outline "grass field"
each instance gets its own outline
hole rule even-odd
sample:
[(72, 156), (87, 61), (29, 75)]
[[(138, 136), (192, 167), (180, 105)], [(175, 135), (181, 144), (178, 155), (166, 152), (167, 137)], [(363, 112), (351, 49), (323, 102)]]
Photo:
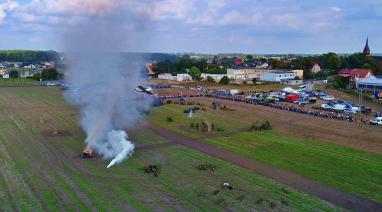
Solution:
[[(250, 124), (256, 121), (266, 120), (259, 112), (253, 111), (253, 112), (237, 110), (230, 111), (214, 110), (210, 109), (206, 102), (207, 111), (197, 111), (191, 119), (184, 114), (183, 110), (192, 106), (183, 106), (175, 104), (167, 104), (158, 109), (154, 109), (149, 118), (152, 122), (160, 126), (186, 136), (194, 138), (203, 139), (207, 142), (224, 148), (250, 158), (263, 162), (326, 184), (342, 190), (351, 192), (360, 196), (380, 202), (382, 202), (382, 185), (379, 180), (382, 179), (382, 155), (368, 152), (331, 143), (314, 138), (322, 132), (331, 133), (326, 130), (317, 128), (309, 134), (313, 139), (308, 138), (279, 131), (282, 127), (276, 126), (276, 130), (264, 132), (248, 133)], [(194, 130), (190, 136), (190, 123), (204, 120), (207, 120), (226, 130), (223, 132), (213, 132), (207, 135)], [(173, 117), (173, 122), (169, 123), (165, 121), (167, 116)], [(291, 121), (287, 125), (286, 132), (295, 124)], [(192, 99), (191, 101), (195, 101), (202, 103), (206, 101)], [(285, 119), (285, 115), (281, 115), (276, 119)], [(298, 129), (303, 131), (303, 128), (298, 127)], [(363, 142), (361, 139), (356, 142)], [(366, 129), (369, 130), (378, 130), (376, 129)], [(274, 123), (272, 118), (271, 123)]]
[(284, 133), (272, 131), (263, 131), (254, 133), (249, 132), (227, 137), (207, 139), (205, 141), (240, 154), (263, 162), (298, 174), (324, 183), (343, 190), (348, 191), (382, 203), (382, 185), (380, 180), (382, 179), (382, 155), (365, 152), (323, 142), (301, 138)]
[[(105, 168), (108, 162), (98, 158), (87, 160), (78, 157), (83, 148), (84, 135), (77, 123), (76, 110), (66, 105), (58, 88), (44, 87), (30, 87), (26, 88), (2, 87), (0, 93), (0, 210), (5, 211), (13, 210), (28, 211), (55, 211), (59, 210), (78, 211), (116, 211), (125, 210), (129, 211), (174, 210), (205, 211), (235, 210), (242, 211), (258, 210), (311, 211), (333, 211), (339, 209), (328, 203), (278, 183), (249, 171), (178, 145), (165, 148), (140, 151), (136, 152), (130, 160), (110, 169)], [(168, 142), (164, 139), (145, 129), (136, 129), (131, 131), (131, 137), (138, 146)], [(160, 176), (156, 178), (143, 172), (143, 166), (149, 164), (159, 164), (163, 168)], [(216, 171), (199, 171), (196, 166), (203, 163), (212, 164), (217, 167)], [(230, 182), (237, 188), (233, 190), (223, 190), (220, 185), (224, 182)], [(57, 135), (52, 134), (52, 130), (59, 130), (61, 134)], [(216, 190), (220, 190), (217, 195), (211, 193)]]

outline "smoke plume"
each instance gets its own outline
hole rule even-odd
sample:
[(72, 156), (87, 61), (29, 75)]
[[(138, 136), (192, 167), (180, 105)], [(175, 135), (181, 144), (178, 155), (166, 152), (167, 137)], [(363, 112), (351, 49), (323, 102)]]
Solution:
[(147, 41), (145, 30), (145, 19), (121, 6), (114, 10), (103, 12), (99, 15), (94, 14), (86, 17), (81, 17), (77, 23), (68, 24), (60, 35), (68, 64), (68, 69), (65, 75), (69, 88), (65, 93), (66, 100), (79, 108), (81, 125), (86, 134), (85, 145), (105, 159), (112, 159), (107, 168), (120, 163), (132, 155), (134, 148), (134, 144), (128, 140), (128, 136), (124, 130), (132, 127), (141, 116), (141, 111), (148, 109), (151, 101), (147, 98), (138, 98), (142, 95), (133, 90), (139, 84), (145, 84), (145, 79), (141, 73), (144, 61), (135, 54), (122, 54), (121, 52), (137, 51), (142, 50)]

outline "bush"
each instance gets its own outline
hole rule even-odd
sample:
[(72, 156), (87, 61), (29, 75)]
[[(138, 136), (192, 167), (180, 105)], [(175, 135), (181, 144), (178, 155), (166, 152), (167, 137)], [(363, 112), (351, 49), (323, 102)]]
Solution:
[(267, 130), (271, 130), (272, 128), (270, 123), (267, 119), (266, 121), (264, 121), (260, 123), (258, 121), (252, 124), (250, 128), (250, 131), (256, 132), (255, 131)]
[(209, 82), (214, 83), (215, 81), (211, 76), (207, 76), (207, 82)]
[(171, 117), (167, 117), (166, 120), (168, 122), (173, 122), (173, 118)]
[(221, 78), (220, 83), (221, 84), (228, 85), (230, 80), (229, 79), (227, 76), (225, 76)]
[(167, 103), (168, 104), (172, 104), (172, 100), (167, 100), (166, 104)]
[(217, 131), (222, 132), (225, 130), (222, 128), (217, 128)]
[(190, 127), (193, 128), (195, 127), (195, 124), (194, 123), (190, 123)]
[(215, 130), (215, 127), (213, 123), (211, 125), (211, 130)]

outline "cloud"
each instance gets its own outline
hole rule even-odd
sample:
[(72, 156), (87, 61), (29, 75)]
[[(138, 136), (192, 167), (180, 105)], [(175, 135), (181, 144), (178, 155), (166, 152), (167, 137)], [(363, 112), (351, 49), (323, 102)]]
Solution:
[(8, 1), (4, 3), (0, 3), (0, 24), (2, 23), (7, 15), (7, 12), (11, 11), (17, 8), (19, 5), (16, 1), (10, 0), (6, 0)]

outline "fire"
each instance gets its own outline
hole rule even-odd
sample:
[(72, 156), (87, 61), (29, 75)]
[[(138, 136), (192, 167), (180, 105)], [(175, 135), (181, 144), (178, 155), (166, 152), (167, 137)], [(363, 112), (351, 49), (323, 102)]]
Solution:
[(82, 158), (92, 158), (93, 156), (93, 152), (91, 148), (87, 147), (86, 147), (83, 152), (82, 154)]

